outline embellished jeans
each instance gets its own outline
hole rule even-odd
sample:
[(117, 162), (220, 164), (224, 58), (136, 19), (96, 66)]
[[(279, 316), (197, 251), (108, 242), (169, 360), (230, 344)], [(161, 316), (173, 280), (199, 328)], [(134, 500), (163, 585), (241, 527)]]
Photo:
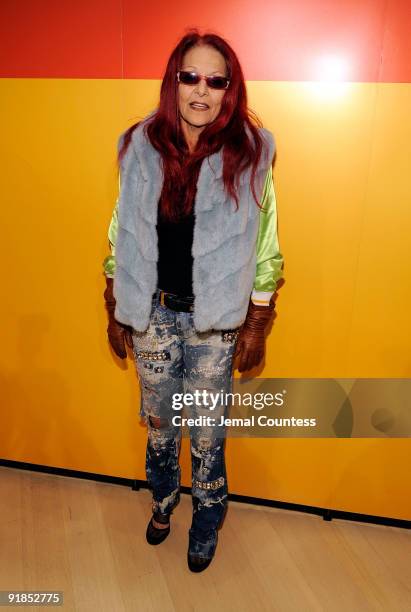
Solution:
[[(169, 513), (180, 501), (180, 484), (181, 472), (179, 463), (182, 429), (182, 419), (186, 418), (190, 436), (192, 467), (192, 493), (193, 515), (189, 536), (189, 550), (206, 558), (212, 556), (217, 542), (217, 530), (223, 520), (227, 505), (227, 479), (225, 461), (225, 441), (226, 427), (221, 423), (227, 414), (227, 403), (226, 394), (232, 392), (232, 380), (233, 358), (239, 330), (212, 330), (205, 332), (197, 332), (193, 323), (193, 312), (174, 311), (160, 304), (158, 289), (153, 296), (149, 327), (143, 332), (133, 331), (133, 352), (141, 390), (141, 415), (147, 423), (148, 431), (146, 454), (146, 477), (153, 494), (152, 512)], [(183, 398), (183, 394), (192, 394), (193, 401)]]

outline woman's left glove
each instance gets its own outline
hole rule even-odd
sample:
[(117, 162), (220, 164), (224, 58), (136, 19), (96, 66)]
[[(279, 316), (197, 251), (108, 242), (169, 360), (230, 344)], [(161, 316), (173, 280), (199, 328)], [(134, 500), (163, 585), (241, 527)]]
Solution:
[(265, 339), (264, 332), (270, 320), (275, 316), (274, 311), (275, 306), (274, 299), (275, 293), (271, 297), (269, 306), (263, 306), (255, 305), (250, 298), (247, 314), (246, 318), (240, 330), (235, 353), (234, 358), (239, 357), (238, 371), (242, 372), (258, 365), (264, 356), (265, 344)]

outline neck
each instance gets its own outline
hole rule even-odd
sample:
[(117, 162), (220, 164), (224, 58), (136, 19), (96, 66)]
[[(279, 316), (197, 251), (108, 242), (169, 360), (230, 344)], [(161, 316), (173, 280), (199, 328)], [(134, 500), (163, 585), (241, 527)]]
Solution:
[(200, 134), (204, 129), (205, 126), (196, 126), (189, 123), (181, 117), (180, 120), (181, 127), (187, 144), (191, 154), (195, 150), (198, 140)]

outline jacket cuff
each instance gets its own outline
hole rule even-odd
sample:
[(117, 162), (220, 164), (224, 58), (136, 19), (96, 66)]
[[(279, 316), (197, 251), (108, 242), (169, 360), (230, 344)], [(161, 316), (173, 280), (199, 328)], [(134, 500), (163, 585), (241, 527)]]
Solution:
[(253, 289), (252, 293), (251, 294), (251, 300), (255, 305), (262, 306), (269, 306), (270, 304), (270, 299), (274, 292), (272, 291), (265, 291), (267, 292), (259, 291)]

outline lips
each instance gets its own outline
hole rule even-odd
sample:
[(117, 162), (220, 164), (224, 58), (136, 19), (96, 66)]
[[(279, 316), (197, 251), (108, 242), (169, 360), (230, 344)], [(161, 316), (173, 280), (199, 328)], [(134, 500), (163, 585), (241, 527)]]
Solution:
[(197, 110), (206, 110), (210, 107), (207, 104), (203, 103), (190, 103), (190, 107)]

